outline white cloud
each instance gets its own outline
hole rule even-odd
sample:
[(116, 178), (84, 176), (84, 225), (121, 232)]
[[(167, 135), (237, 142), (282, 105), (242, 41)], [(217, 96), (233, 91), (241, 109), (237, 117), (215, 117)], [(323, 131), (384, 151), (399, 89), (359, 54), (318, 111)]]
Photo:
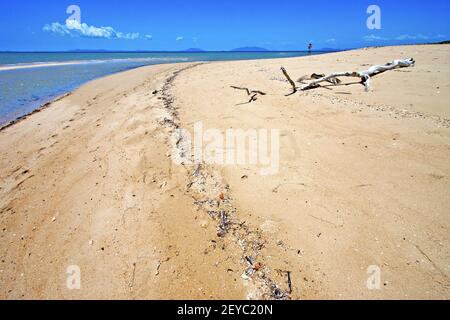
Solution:
[(404, 34), (404, 35), (399, 36), (395, 39), (398, 40), (421, 40), (438, 39), (445, 38), (445, 35), (441, 34), (440, 34), (433, 36), (429, 36), (421, 34), (413, 35)]
[(419, 39), (424, 40), (430, 39), (431, 38), (422, 34), (413, 35), (405, 34), (403, 35), (401, 35), (397, 37), (396, 36), (396, 40), (415, 40)]
[(78, 36), (94, 38), (119, 39), (135, 40), (140, 37), (140, 33), (125, 33), (116, 31), (113, 27), (100, 27), (90, 26), (85, 23), (81, 23), (76, 20), (72, 19), (68, 19), (64, 25), (56, 22), (50, 24), (46, 24), (43, 29), (44, 31), (59, 34), (61, 35)]
[(376, 36), (372, 34), (373, 35), (364, 36), (363, 38), (364, 40), (369, 42), (374, 41), (386, 41), (390, 39), (388, 38), (383, 37), (379, 36)]
[(330, 38), (332, 39), (328, 39), (323, 42), (327, 43), (336, 43), (337, 40), (334, 38)]
[(151, 35), (145, 35), (145, 39), (148, 40), (152, 40), (153, 38), (153, 36)]
[(441, 39), (446, 37), (445, 35), (441, 34), (436, 35), (434, 36), (430, 36), (422, 34), (418, 34), (414, 35), (405, 34), (392, 38), (388, 38), (384, 37), (376, 36), (372, 34), (364, 37), (362, 38), (366, 41), (384, 41), (395, 40), (399, 41), (412, 40), (424, 40)]
[(51, 32), (56, 33), (62, 35), (70, 35), (70, 32), (68, 28), (64, 25), (64, 26), (59, 23), (55, 22), (56, 23), (46, 24), (43, 29), (43, 30), (47, 32)]
[(176, 41), (180, 41), (184, 39), (182, 36), (180, 36), (176, 38)]
[(137, 39), (140, 37), (140, 34), (136, 32), (137, 33), (126, 33), (126, 34), (121, 32), (117, 32), (116, 35), (118, 39), (136, 40)]
[(411, 39), (414, 37), (406, 34), (403, 35), (401, 35), (395, 38), (398, 40), (404, 40)]

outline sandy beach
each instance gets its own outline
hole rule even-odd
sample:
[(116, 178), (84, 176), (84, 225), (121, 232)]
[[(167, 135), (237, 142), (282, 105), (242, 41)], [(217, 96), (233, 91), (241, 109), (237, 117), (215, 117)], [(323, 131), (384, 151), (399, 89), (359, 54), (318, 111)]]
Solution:
[[(450, 299), (450, 65), (450, 45), (424, 45), (364, 49), (298, 58), (225, 62), (167, 64), (139, 68), (92, 81), (61, 99), (0, 132), (0, 238), (0, 299)], [(276, 129), (280, 131), (279, 171), (272, 175), (261, 175), (259, 165), (177, 165), (172, 158), (172, 134), (179, 128), (191, 131), (199, 120), (205, 129)], [(320, 88), (287, 96), (292, 89), (279, 69), (284, 66), (293, 79), (314, 73), (362, 70), (397, 59), (409, 58), (416, 59), (416, 67), (393, 70), (373, 77), (369, 93), (359, 84)], [(68, 269), (77, 265), (81, 271), (81, 290), (70, 290), (67, 285)], [(380, 288), (368, 289), (367, 282), (374, 267), (379, 269), (381, 278)], [(266, 93), (250, 103), (246, 93), (231, 86), (251, 88)], [(229, 222), (225, 233), (218, 236), (224, 212)]]

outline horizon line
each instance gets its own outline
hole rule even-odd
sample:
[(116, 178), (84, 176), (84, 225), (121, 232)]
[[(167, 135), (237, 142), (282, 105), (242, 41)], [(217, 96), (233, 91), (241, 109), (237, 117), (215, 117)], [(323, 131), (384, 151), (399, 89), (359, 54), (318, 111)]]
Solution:
[(214, 52), (218, 53), (233, 52), (242, 53), (249, 52), (247, 53), (280, 52), (337, 52), (368, 48), (387, 47), (402, 46), (425, 45), (433, 45), (450, 44), (450, 40), (444, 40), (446, 41), (432, 42), (412, 43), (400, 44), (378, 45), (364, 46), (360, 46), (345, 48), (323, 48), (315, 50), (276, 50), (261, 48), (263, 50), (235, 50), (247, 47), (225, 50), (204, 50), (200, 48), (190, 48), (182, 50), (120, 50), (98, 49), (80, 49), (58, 50), (0, 50), (0, 53), (103, 53), (107, 52), (112, 53), (214, 53)]
[(233, 50), (235, 49), (227, 50), (201, 50), (197, 51), (183, 50), (112, 50), (98, 49), (88, 50), (90, 49), (82, 50), (75, 49), (73, 50), (12, 50), (0, 50), (0, 53), (221, 53), (230, 52), (243, 53), (250, 52), (248, 53), (281, 52), (334, 52), (345, 51), (359, 48), (354, 48), (339, 49), (329, 48), (331, 49), (326, 48), (318, 50), (310, 50), (312, 51), (304, 50)]

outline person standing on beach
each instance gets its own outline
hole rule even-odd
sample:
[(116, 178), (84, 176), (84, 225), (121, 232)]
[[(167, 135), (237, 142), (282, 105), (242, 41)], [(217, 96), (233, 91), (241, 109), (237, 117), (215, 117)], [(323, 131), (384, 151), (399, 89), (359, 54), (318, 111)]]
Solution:
[(314, 44), (310, 43), (308, 45), (308, 53), (311, 54), (312, 52), (313, 45)]

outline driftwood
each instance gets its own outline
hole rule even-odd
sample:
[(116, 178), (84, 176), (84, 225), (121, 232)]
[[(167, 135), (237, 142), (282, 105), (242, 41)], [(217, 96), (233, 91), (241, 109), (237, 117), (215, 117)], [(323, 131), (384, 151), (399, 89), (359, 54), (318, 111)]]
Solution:
[(293, 90), (291, 94), (288, 95), (291, 95), (297, 92), (297, 88), (295, 83), (291, 78), (284, 67), (281, 67), (281, 70), (286, 78), (293, 88)]
[[(318, 80), (325, 77), (327, 75), (323, 74), (318, 74), (314, 73), (310, 76), (304, 76), (298, 79), (297, 82), (304, 84), (308, 84), (304, 82), (306, 81), (304, 80)], [(340, 79), (336, 78), (332, 78), (327, 80), (326, 81), (332, 84), (337, 85), (341, 83), (342, 82)]]
[(294, 88), (294, 93), (299, 89), (302, 91), (313, 89), (320, 87), (320, 83), (327, 82), (333, 85), (338, 85), (343, 82), (337, 77), (353, 77), (360, 78), (360, 83), (364, 85), (367, 92), (370, 88), (370, 82), (371, 78), (377, 75), (387, 71), (395, 69), (400, 68), (410, 67), (415, 65), (415, 60), (411, 58), (400, 60), (395, 60), (388, 63), (384, 65), (377, 65), (372, 67), (367, 70), (358, 72), (348, 72), (334, 73), (329, 75), (325, 75), (313, 74), (310, 76), (306, 76), (302, 77), (297, 81), (300, 83), (305, 84), (305, 80), (315, 80), (300, 88), (297, 88), (288, 74), (284, 68), (282, 68), (283, 73)]
[(267, 94), (261, 91), (255, 90), (251, 90), (247, 88), (234, 86), (231, 86), (231, 88), (239, 90), (245, 90), (247, 93), (247, 95), (258, 94), (262, 95), (266, 95)]
[(262, 95), (263, 96), (267, 94), (263, 92), (258, 90), (251, 90), (247, 88), (243, 87), (232, 86), (230, 87), (237, 90), (241, 90), (246, 91), (247, 95), (250, 96), (251, 96), (249, 101), (244, 104), (247, 104), (257, 100), (258, 95)]
[(250, 103), (257, 100), (257, 95), (259, 95), (255, 93), (255, 94), (252, 95), (248, 103)]

